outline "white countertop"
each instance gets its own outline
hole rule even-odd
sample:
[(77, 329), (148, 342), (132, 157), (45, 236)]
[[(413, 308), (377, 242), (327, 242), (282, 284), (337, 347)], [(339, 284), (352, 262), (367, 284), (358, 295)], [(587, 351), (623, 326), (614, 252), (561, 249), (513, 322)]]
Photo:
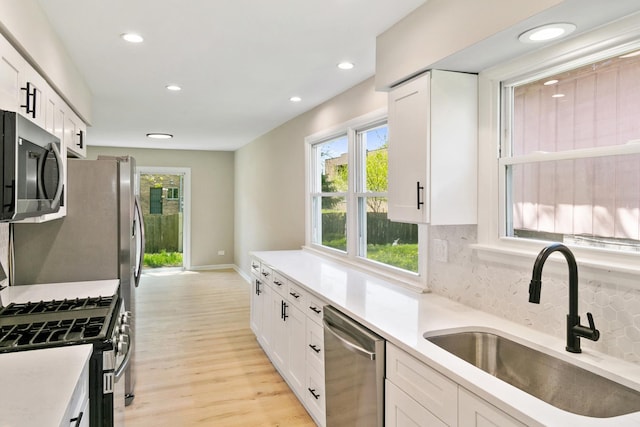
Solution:
[[(81, 373), (92, 352), (92, 345), (86, 344), (46, 349), (5, 353), (0, 354), (0, 427), (36, 427), (59, 426)], [(10, 286), (1, 291), (2, 302), (5, 306), (12, 302), (19, 303), (57, 299), (108, 296), (116, 294), (118, 290), (119, 280), (109, 280), (17, 286)]]
[(495, 331), (504, 336), (624, 384), (640, 391), (640, 366), (583, 347), (583, 354), (572, 354), (564, 351), (565, 341), (490, 314), (471, 308), (434, 294), (420, 294), (316, 254), (303, 251), (281, 251), (253, 252), (254, 256), (303, 286), (391, 342), (520, 421), (533, 426), (640, 426), (640, 412), (612, 418), (600, 419), (576, 415), (554, 407), (484, 372), (423, 338), (424, 333), (435, 333), (439, 331), (471, 330)]
[(90, 357), (92, 350), (91, 344), (0, 354), (0, 427), (43, 427), (60, 425), (83, 369)]

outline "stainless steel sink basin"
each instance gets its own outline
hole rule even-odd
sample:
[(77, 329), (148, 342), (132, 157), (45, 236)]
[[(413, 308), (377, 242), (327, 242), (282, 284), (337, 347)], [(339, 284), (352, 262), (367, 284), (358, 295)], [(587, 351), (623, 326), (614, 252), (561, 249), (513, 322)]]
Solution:
[(460, 332), (443, 335), (431, 336), (425, 335), (426, 339), (456, 356), (492, 375), (556, 407), (573, 413), (592, 417), (607, 418), (640, 411), (640, 392), (632, 389), (557, 358), (495, 334), (484, 332)]

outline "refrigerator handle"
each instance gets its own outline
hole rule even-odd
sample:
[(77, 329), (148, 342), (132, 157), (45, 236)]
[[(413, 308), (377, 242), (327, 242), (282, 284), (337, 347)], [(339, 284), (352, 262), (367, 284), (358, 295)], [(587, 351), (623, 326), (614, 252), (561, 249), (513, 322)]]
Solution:
[[(137, 195), (135, 195), (134, 208), (134, 237), (137, 230), (139, 234), (140, 238), (140, 242), (138, 263), (137, 270), (134, 274), (134, 281), (135, 287), (138, 287), (141, 275), (143, 265), (144, 261), (145, 243), (145, 237), (144, 222), (140, 206), (139, 199)], [(137, 244), (137, 238), (136, 241)]]

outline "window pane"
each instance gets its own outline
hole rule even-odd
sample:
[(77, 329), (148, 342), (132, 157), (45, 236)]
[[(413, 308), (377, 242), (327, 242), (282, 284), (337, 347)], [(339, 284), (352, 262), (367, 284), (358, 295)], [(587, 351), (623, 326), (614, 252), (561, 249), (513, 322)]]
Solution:
[(312, 243), (321, 245), (344, 251), (346, 251), (347, 234), (346, 223), (346, 197), (322, 197), (318, 196), (313, 198), (312, 207), (314, 213), (312, 219)]
[(365, 163), (364, 192), (387, 192), (388, 150), (388, 128), (386, 124), (361, 132), (359, 136), (363, 154), (364, 153)]
[(550, 152), (624, 144), (632, 140), (640, 139), (640, 120), (637, 119), (640, 114), (640, 56), (610, 58), (536, 81), (515, 87), (513, 105), (512, 154), (517, 156), (539, 151)]
[(511, 165), (507, 167), (507, 175), (511, 178), (507, 188), (509, 201), (507, 214), (509, 219), (508, 235), (516, 237), (558, 241), (582, 245), (624, 250), (640, 251), (640, 154), (623, 155)]
[(418, 226), (414, 224), (396, 223), (387, 219), (387, 199), (383, 197), (359, 197), (359, 217), (362, 223), (362, 229), (367, 231), (361, 234), (360, 256), (365, 258), (402, 269), (417, 273), (418, 269)]
[(347, 135), (335, 139), (315, 145), (316, 158), (319, 165), (318, 171), (319, 175), (317, 182), (320, 183), (321, 188), (316, 190), (322, 192), (346, 192), (348, 188), (348, 176)]

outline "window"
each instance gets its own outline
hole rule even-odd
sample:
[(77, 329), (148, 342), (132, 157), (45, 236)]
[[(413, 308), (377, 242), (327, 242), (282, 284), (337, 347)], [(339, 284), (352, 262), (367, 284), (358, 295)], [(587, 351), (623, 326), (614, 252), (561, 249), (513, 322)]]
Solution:
[(355, 126), (345, 126), (327, 138), (311, 137), (307, 139), (310, 143), (310, 245), (354, 259), (391, 269), (402, 274), (410, 273), (415, 277), (420, 272), (418, 250), (419, 231), (416, 224), (395, 223), (387, 219), (387, 168), (388, 129), (385, 117), (374, 120), (359, 120)]
[(178, 200), (179, 198), (179, 188), (175, 187), (171, 187), (167, 188), (167, 199), (170, 200)]
[(570, 246), (581, 264), (581, 276), (597, 280), (611, 280), (637, 286), (640, 236), (640, 127), (636, 118), (640, 105), (640, 53), (640, 30), (632, 31), (622, 22), (616, 22), (598, 30), (540, 50), (480, 73), (479, 123), (481, 131), (479, 142), (478, 235), (477, 253), (480, 259), (529, 267), (540, 249), (550, 241), (561, 241)]
[(532, 81), (504, 85), (504, 99), (508, 119), (500, 164), (505, 175), (506, 217), (506, 235), (516, 238), (561, 241), (577, 245), (640, 252), (640, 135), (640, 56), (618, 55)]

